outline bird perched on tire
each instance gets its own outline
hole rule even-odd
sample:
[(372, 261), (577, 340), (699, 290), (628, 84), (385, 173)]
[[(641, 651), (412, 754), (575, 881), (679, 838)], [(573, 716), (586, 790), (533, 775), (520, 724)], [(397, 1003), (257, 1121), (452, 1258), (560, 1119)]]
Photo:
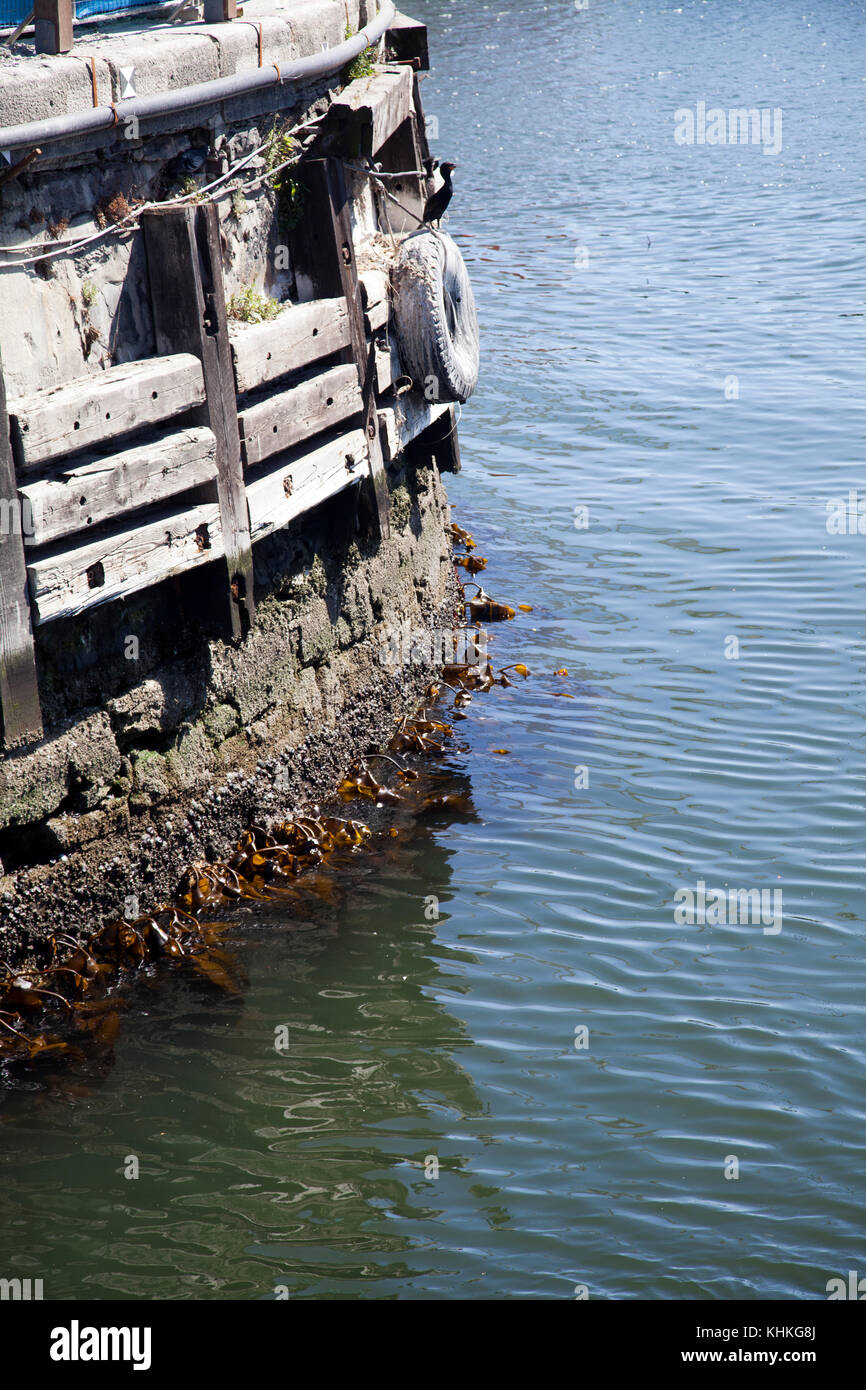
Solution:
[(435, 223), (438, 227), (453, 195), (452, 174), (457, 165), (446, 161), (439, 165), (439, 172), (442, 176), (443, 182), (437, 191), (427, 198), (424, 209), (423, 221), (426, 225)]

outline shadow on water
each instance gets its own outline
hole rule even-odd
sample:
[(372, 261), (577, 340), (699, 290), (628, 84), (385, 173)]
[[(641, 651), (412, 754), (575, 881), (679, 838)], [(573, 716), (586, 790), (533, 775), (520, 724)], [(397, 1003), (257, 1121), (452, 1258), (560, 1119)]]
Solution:
[[(95, 1049), (76, 1070), (32, 1072), (3, 1098), (3, 1182), (0, 1186), (0, 1269), (7, 1276), (44, 1278), (46, 1297), (139, 1298), (276, 1297), (307, 1293), (350, 1297), (375, 1282), (404, 1281), (425, 1273), (415, 1223), (434, 1224), (456, 1183), (496, 1216), (496, 1188), (468, 1189), (462, 1157), (449, 1155), (451, 1126), (481, 1113), (481, 1102), (460, 1058), (468, 1032), (434, 993), (448, 988), (449, 958), (475, 960), (470, 954), (437, 948), (437, 920), (450, 893), (450, 853), (437, 842), (440, 811), (425, 819), (403, 816), (369, 851), (318, 879), (289, 912), (279, 900), (245, 905), (230, 922), (222, 944), (238, 988), (233, 996), (174, 968), (141, 980), (124, 1003), (124, 1020), (114, 1049)], [(468, 777), (447, 773), (448, 788), (470, 797)]]

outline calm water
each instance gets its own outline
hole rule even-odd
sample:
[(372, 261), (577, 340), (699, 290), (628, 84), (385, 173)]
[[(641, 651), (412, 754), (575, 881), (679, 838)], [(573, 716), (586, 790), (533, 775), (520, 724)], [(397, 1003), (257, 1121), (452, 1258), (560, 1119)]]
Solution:
[[(598, 1298), (818, 1298), (832, 1275), (866, 1267), (861, 1211), (866, 1193), (863, 1042), (864, 536), (828, 534), (826, 501), (866, 487), (863, 449), (864, 8), (859, 2), (590, 0), (590, 6), (416, 2), (413, 12), (430, 23), (435, 72), (424, 84), (426, 111), (440, 122), (435, 152), (460, 161), (450, 225), (470, 263), (484, 332), (484, 379), (461, 424), (464, 473), (449, 485), (459, 518), (491, 558), (490, 590), (535, 610), (497, 633), (497, 659), (527, 661), (533, 680), (475, 703), (448, 759), (454, 778), (472, 793), (477, 818), (428, 823), (290, 931), (275, 912), (248, 918), (234, 946), (250, 986), (233, 1002), (178, 984), (128, 1009), (111, 1072), (79, 1094), (17, 1096), (4, 1110), (0, 1274), (44, 1277), (46, 1297), (266, 1298), (282, 1285), (294, 1296), (385, 1298), (573, 1297), (578, 1284)], [(782, 108), (782, 150), (675, 143), (674, 111), (706, 106)], [(675, 922), (674, 893), (701, 880), (710, 888), (781, 889), (783, 928)], [(274, 1028), (289, 1026), (290, 1051), (274, 1053)], [(127, 1154), (141, 1160), (139, 1180), (122, 1177)]]

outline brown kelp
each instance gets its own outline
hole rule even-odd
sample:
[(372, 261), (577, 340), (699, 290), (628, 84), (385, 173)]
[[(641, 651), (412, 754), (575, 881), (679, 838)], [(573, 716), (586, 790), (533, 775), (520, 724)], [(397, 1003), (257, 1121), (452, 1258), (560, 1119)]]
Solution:
[[(124, 985), (161, 963), (190, 969), (199, 980), (230, 996), (243, 989), (236, 963), (221, 941), (231, 922), (203, 919), (204, 913), (218, 913), (240, 900), (291, 900), (296, 884), (325, 895), (328, 885), (319, 871), (338, 868), (342, 857), (364, 852), (378, 834), (398, 835), (394, 826), (376, 832), (364, 821), (325, 814), (316, 806), (311, 812), (265, 826), (255, 823), (246, 828), (226, 859), (189, 864), (180, 875), (172, 903), (130, 920), (118, 917), (78, 942), (58, 931), (50, 940), (51, 958), (48, 966), (15, 968), (0, 959), (0, 1060), (28, 1064), (44, 1058), (77, 1062), (93, 1044), (109, 1049), (117, 1031)], [(341, 802), (363, 801), (376, 808), (397, 807), (414, 817), (432, 813), (473, 814), (470, 798), (462, 793), (433, 791), (406, 758), (439, 758), (475, 694), (513, 685), (509, 673), (528, 678), (530, 671), (522, 662), (495, 669), (490, 661), (448, 662), (426, 690), (423, 707), (400, 723), (385, 751), (372, 753), (352, 766), (336, 792)], [(492, 599), (479, 585), (471, 598), (458, 578), (465, 619), (474, 625), (470, 653), (486, 650), (482, 623), (514, 619), (516, 609)], [(486, 559), (471, 556), (476, 544), (470, 534), (452, 522), (449, 535), (466, 553), (454, 555), (455, 564), (474, 575), (486, 566)]]

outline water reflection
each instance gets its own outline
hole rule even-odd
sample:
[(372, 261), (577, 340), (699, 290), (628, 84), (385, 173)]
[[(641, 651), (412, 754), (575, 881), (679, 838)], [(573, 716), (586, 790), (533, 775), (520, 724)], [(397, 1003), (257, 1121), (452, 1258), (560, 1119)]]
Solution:
[[(46, 1272), (46, 1297), (268, 1297), (283, 1286), (293, 1293), (361, 1290), (372, 1282), (424, 1275), (404, 1222), (436, 1222), (458, 1187), (483, 1221), (502, 1222), (508, 1213), (495, 1184), (473, 1185), (453, 1144), (450, 1127), (482, 1113), (482, 1104), (460, 1055), (471, 1042), (465, 1027), (435, 994), (452, 962), (473, 963), (472, 952), (436, 949), (438, 925), (448, 912), (451, 856), (421, 819), (380, 840), (374, 857), (359, 858), (291, 920), (279, 903), (255, 905), (225, 941), (238, 972), (248, 975), (248, 988), (231, 1001), (178, 974), (155, 976), (129, 1000), (113, 1072), (101, 1057), (85, 1080), (44, 1079), (40, 1106), (31, 1095), (5, 1096), (3, 1182), (0, 1191), (0, 1266), (12, 1273), (35, 1265)], [(140, 1176), (132, 1181), (122, 1175), (130, 1155), (138, 1160)], [(469, 795), (468, 778), (442, 773), (452, 786)]]

